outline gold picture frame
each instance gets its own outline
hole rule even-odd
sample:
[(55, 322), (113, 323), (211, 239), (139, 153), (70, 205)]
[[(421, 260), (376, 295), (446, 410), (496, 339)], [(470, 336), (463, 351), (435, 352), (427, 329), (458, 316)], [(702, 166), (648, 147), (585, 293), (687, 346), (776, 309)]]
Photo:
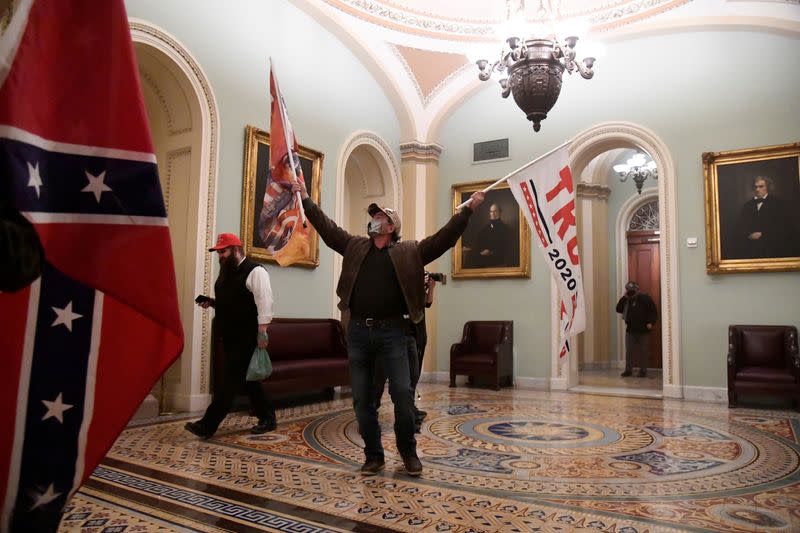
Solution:
[[(706, 252), (706, 269), (708, 274), (800, 270), (800, 142), (786, 144), (736, 150), (703, 153), (705, 196)], [(762, 199), (763, 191), (767, 191), (766, 199)]]
[[(263, 196), (270, 178), (269, 169), (269, 157), (270, 133), (248, 124), (245, 131), (244, 169), (243, 174), (241, 236), (245, 254), (252, 259), (265, 262), (276, 262), (273, 256), (264, 246), (258, 234), (258, 222), (263, 204)], [(300, 145), (298, 153), (307, 189), (312, 200), (318, 205), (320, 204), (320, 185), (324, 153)], [(319, 236), (311, 227), (311, 245), (308, 255), (292, 265), (315, 269), (319, 264)]]
[[(530, 278), (531, 252), (531, 233), (526, 220), (508, 185), (502, 184), (486, 193), (486, 199), (474, 212), (462, 237), (453, 248), (452, 257), (452, 278), (457, 279), (484, 278)], [(482, 190), (494, 182), (494, 179), (453, 185), (451, 189), (454, 209), (477, 191)], [(490, 228), (490, 210), (498, 210), (499, 222)]]

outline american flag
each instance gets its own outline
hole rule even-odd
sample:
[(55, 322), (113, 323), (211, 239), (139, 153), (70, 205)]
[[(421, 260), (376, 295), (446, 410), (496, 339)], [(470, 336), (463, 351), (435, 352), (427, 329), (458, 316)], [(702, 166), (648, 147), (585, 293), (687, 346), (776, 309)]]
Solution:
[(45, 249), (47, 263), (41, 278), (18, 292), (0, 294), (0, 352), (2, 359), (0, 378), (0, 530), (45, 531), (57, 528), (60, 510), (98, 464), (163, 371), (175, 360), (183, 346), (168, 225), (127, 20), (122, 0), (22, 0), (0, 42), (0, 192), (35, 225)]

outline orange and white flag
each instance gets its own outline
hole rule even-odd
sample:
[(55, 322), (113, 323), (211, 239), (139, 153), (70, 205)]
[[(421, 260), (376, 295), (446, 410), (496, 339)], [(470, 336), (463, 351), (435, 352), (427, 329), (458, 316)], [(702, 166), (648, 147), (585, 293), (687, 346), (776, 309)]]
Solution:
[(295, 180), (305, 180), (299, 161), (297, 141), (286, 111), (285, 103), (272, 65), (270, 71), (271, 116), (270, 125), (270, 165), (261, 213), (258, 222), (258, 233), (263, 245), (281, 266), (288, 266), (309, 255), (312, 229), (302, 225), (301, 207), (298, 195), (292, 194), (291, 187)]

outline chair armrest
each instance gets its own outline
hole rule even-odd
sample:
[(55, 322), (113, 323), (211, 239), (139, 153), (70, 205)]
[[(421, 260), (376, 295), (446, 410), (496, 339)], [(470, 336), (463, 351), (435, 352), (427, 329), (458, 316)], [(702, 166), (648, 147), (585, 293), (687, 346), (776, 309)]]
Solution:
[(467, 346), (465, 343), (461, 342), (459, 343), (455, 343), (451, 345), (451, 349), (450, 354), (451, 354), (451, 358), (457, 356), (465, 351)]

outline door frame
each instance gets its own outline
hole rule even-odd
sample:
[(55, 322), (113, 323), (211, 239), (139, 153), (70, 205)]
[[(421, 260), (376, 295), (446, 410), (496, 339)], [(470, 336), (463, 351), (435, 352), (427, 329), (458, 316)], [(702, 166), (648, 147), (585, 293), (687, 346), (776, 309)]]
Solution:
[[(678, 273), (678, 243), (676, 217), (677, 172), (674, 160), (665, 142), (652, 131), (638, 124), (620, 121), (602, 123), (588, 128), (574, 137), (570, 145), (570, 166), (574, 176), (580, 176), (594, 158), (603, 153), (616, 148), (629, 148), (643, 150), (652, 156), (659, 170), (658, 189), (659, 211), (661, 238), (661, 301), (663, 313), (661, 319), (662, 329), (663, 397), (683, 398), (683, 381), (681, 365), (681, 333), (680, 312), (681, 306)], [(568, 381), (576, 373), (569, 368), (578, 365), (569, 354), (564, 362), (559, 359), (558, 336), (551, 330), (551, 369), (550, 388), (564, 390), (576, 384)], [(552, 298), (551, 305), (552, 312), (550, 320), (558, 323), (558, 298)]]
[(180, 301), (193, 311), (191, 316), (183, 316), (184, 338), (184, 350), (179, 361), (180, 367), (180, 382), (166, 389), (167, 404), (180, 411), (197, 411), (205, 408), (211, 401), (210, 380), (211, 369), (210, 358), (210, 313), (203, 313), (201, 309), (193, 304), (194, 294), (211, 294), (213, 268), (212, 257), (206, 250), (213, 245), (216, 218), (219, 154), (219, 114), (215, 96), (208, 78), (199, 63), (186, 46), (164, 29), (146, 20), (130, 17), (129, 24), (132, 40), (152, 48), (163, 55), (172, 74), (185, 80), (192, 88), (185, 98), (195, 100), (199, 108), (200, 122), (197, 126), (201, 132), (200, 142), (192, 147), (199, 159), (199, 175), (191, 193), (195, 200), (196, 211), (191, 214), (197, 222), (194, 232), (194, 242), (189, 244), (193, 257), (187, 257), (189, 264), (195, 265), (186, 285), (192, 289), (179, 296)]
[[(660, 276), (660, 230), (628, 230), (627, 235), (627, 254), (629, 261), (628, 279), (631, 279), (630, 268), (630, 259), (632, 255), (632, 247), (643, 246), (654, 246), (657, 252), (653, 264), (658, 268), (658, 284), (650, 284), (650, 290), (645, 293), (654, 298), (657, 309), (659, 318), (662, 314), (660, 294), (661, 289)], [(650, 349), (645, 368), (663, 370), (663, 355), (661, 351), (661, 322), (657, 319), (648, 338)], [(633, 278), (640, 286), (643, 292), (645, 287), (639, 273)], [(654, 297), (654, 292), (658, 292), (658, 298)], [(656, 366), (651, 365), (655, 360)]]
[[(651, 187), (642, 190), (641, 195), (632, 196), (621, 206), (616, 219), (616, 258), (617, 262), (616, 275), (616, 288), (615, 295), (622, 295), (629, 276), (628, 267), (628, 254), (627, 229), (633, 215), (641, 206), (654, 200), (659, 200), (657, 188)], [(625, 323), (621, 320), (616, 320), (617, 340), (616, 367), (624, 366), (625, 358)], [(662, 345), (662, 371), (664, 368), (664, 354)], [(662, 283), (662, 300), (663, 298), (663, 281)], [(663, 270), (659, 275), (663, 277)], [(661, 307), (663, 315), (663, 304)]]

